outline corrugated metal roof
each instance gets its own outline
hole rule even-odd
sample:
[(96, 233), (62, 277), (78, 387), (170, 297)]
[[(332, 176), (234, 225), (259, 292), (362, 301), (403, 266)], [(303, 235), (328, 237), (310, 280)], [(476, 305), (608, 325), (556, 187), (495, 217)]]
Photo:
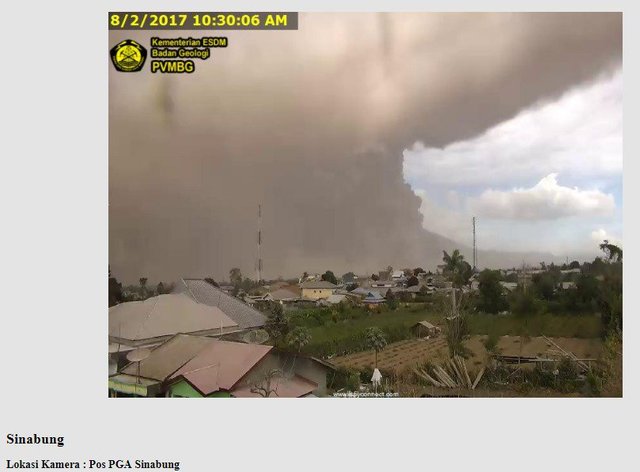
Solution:
[(429, 329), (439, 329), (438, 327), (432, 324), (427, 321), (421, 321), (417, 323), (413, 326), (421, 325)]
[(109, 308), (109, 336), (116, 338), (135, 341), (173, 335), (179, 333), (191, 333), (216, 329), (238, 327), (237, 323), (218, 308), (195, 302), (192, 298), (184, 294), (164, 294), (143, 301), (127, 302)]
[(273, 347), (266, 345), (248, 344), (210, 339), (209, 343), (194, 357), (170, 376), (170, 380), (182, 376), (205, 396), (220, 389), (230, 391), (239, 380), (263, 358)]
[[(150, 356), (140, 362), (140, 376), (147, 378), (163, 381), (194, 357), (206, 346), (211, 342), (210, 338), (199, 336), (178, 335), (173, 337), (164, 343), (152, 350)], [(137, 363), (132, 363), (122, 369), (122, 373), (133, 375), (138, 375), (138, 368)]]
[(212, 307), (216, 307), (220, 309), (240, 327), (244, 329), (264, 326), (267, 318), (262, 313), (240, 300), (232, 296), (227, 294), (218, 288), (201, 279), (183, 279), (176, 285), (175, 293), (184, 293), (191, 297), (198, 302)]
[(327, 302), (331, 303), (332, 304), (337, 304), (343, 301), (347, 298), (347, 296), (343, 294), (333, 294), (328, 297), (327, 298)]
[(379, 292), (375, 291), (369, 291), (367, 296), (366, 296), (364, 300), (367, 301), (385, 300), (384, 298)]
[(357, 288), (353, 290), (350, 292), (351, 294), (362, 295), (367, 296), (370, 291), (371, 290), (361, 287), (357, 287)]
[(301, 284), (301, 288), (306, 289), (327, 289), (331, 288), (332, 289), (337, 287), (338, 286), (330, 282), (322, 280), (317, 280), (319, 281), (308, 281)]

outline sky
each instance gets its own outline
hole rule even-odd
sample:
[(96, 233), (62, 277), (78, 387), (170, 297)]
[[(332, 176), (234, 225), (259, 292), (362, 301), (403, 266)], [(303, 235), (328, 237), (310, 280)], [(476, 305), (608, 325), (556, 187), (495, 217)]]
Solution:
[[(303, 271), (370, 274), (388, 266), (435, 269), (445, 250), (460, 249), (467, 259), (471, 259), (471, 216), (478, 216), (479, 266), (499, 267), (556, 260), (590, 249), (589, 238), (621, 238), (621, 172), (622, 16), (618, 13), (455, 14), (301, 13), (298, 31), (228, 31), (229, 47), (212, 51), (211, 60), (197, 62), (194, 74), (174, 75), (117, 72), (109, 66), (109, 260), (112, 273), (123, 282), (136, 282), (139, 277), (170, 282), (184, 276), (226, 278), (231, 268), (239, 267), (246, 276), (255, 277), (258, 203), (262, 205), (262, 255), (265, 278), (298, 277)], [(130, 38), (148, 47), (151, 34), (141, 31), (110, 31), (109, 47)], [(208, 33), (182, 32), (195, 38)]]
[(558, 96), (539, 101), (472, 138), (453, 142), (444, 147), (433, 147), (420, 141), (404, 151), (403, 176), (421, 201), (424, 228), (454, 239), (462, 231), (468, 230), (472, 217), (476, 216), (477, 239), (481, 247), (489, 249), (528, 250), (535, 248), (559, 255), (595, 252), (604, 238), (622, 244), (622, 98), (623, 82), (620, 68), (574, 86)]

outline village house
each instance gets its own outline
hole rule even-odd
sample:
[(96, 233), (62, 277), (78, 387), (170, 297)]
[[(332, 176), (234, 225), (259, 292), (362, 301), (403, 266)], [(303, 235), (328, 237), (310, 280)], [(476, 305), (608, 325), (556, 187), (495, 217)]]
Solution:
[(412, 326), (412, 332), (418, 337), (430, 337), (430, 338), (438, 336), (441, 332), (441, 328), (427, 321), (421, 321)]
[(243, 330), (240, 326), (224, 312), (220, 308), (198, 303), (184, 293), (158, 295), (142, 301), (126, 302), (109, 308), (109, 342), (132, 347), (138, 347), (158, 344), (178, 333), (202, 334), (216, 336)]
[(371, 290), (369, 288), (361, 287), (357, 287), (349, 293), (353, 296), (358, 296), (361, 300), (369, 294)]
[(260, 328), (266, 323), (266, 316), (261, 312), (245, 303), (241, 300), (225, 292), (202, 279), (197, 279), (183, 278), (176, 285), (173, 293), (183, 293), (190, 297), (195, 301), (202, 304), (218, 308), (236, 323), (243, 330), (248, 330)]
[(504, 289), (510, 292), (514, 291), (518, 286), (518, 283), (512, 282), (505, 282), (501, 281), (500, 284), (503, 288)]
[(386, 300), (381, 294), (375, 291), (369, 291), (362, 301), (363, 305), (370, 309), (373, 309), (380, 305), (385, 304)]
[(225, 341), (202, 336), (195, 336), (179, 334), (153, 349), (148, 356), (137, 362), (131, 362), (108, 380), (111, 396), (220, 397), (297, 397), (326, 395), (326, 378), (333, 365), (312, 357), (276, 350), (273, 346)]
[(283, 304), (293, 303), (298, 301), (302, 298), (301, 289), (297, 286), (283, 286), (279, 288), (270, 292), (269, 294), (273, 301)]
[(320, 299), (327, 298), (334, 293), (337, 288), (337, 286), (330, 282), (322, 280), (315, 281), (309, 281), (305, 282), (300, 285), (302, 297), (307, 299), (316, 300)]
[(241, 339), (250, 332), (258, 330), (265, 325), (266, 317), (262, 313), (202, 279), (182, 279), (176, 286), (173, 293), (160, 295), (141, 301), (125, 302), (109, 308), (109, 367), (111, 371), (125, 365), (128, 352), (141, 347), (154, 347), (179, 333), (203, 335), (228, 339)]

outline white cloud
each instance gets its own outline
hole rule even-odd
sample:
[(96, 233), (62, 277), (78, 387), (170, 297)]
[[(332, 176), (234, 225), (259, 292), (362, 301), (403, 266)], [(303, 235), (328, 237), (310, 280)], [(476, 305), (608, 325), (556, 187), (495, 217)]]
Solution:
[(490, 189), (485, 191), (471, 203), (473, 213), (485, 217), (499, 219), (528, 220), (545, 220), (576, 216), (607, 216), (613, 214), (615, 207), (613, 196), (597, 190), (581, 190), (577, 188), (563, 187), (557, 183), (557, 174), (552, 173), (540, 180), (534, 187), (526, 189), (519, 188), (508, 191), (502, 191)]
[(528, 108), (514, 117), (495, 126), (473, 139), (453, 143), (443, 148), (432, 148), (417, 142), (412, 149), (405, 150), (403, 169), (405, 180), (417, 188), (426, 188), (430, 185), (448, 186), (452, 185), (481, 186), (522, 185), (552, 173), (571, 176), (575, 181), (583, 179), (604, 179), (621, 175), (622, 170), (622, 70), (583, 87), (572, 89), (556, 100)]
[(622, 71), (618, 70), (589, 84), (574, 88), (555, 100), (534, 105), (472, 139), (456, 142), (444, 148), (430, 148), (418, 142), (404, 153), (403, 171), (405, 180), (422, 200), (423, 227), (462, 243), (470, 243), (470, 217), (479, 216), (478, 239), (483, 249), (527, 251), (547, 251), (557, 254), (598, 253), (597, 245), (605, 238), (619, 243), (622, 225), (621, 203), (622, 189)]
[(613, 234), (602, 228), (600, 228), (591, 232), (591, 238), (595, 243), (600, 244), (605, 240), (607, 240), (612, 244), (616, 245), (621, 246), (622, 242), (621, 238)]

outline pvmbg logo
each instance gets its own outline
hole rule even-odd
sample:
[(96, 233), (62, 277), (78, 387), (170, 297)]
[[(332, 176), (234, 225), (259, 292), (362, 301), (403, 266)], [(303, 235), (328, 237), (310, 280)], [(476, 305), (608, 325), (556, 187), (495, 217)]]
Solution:
[(147, 57), (147, 52), (145, 48), (138, 43), (132, 40), (124, 40), (112, 48), (110, 52), (111, 57), (114, 67), (121, 72), (136, 72), (141, 70)]

